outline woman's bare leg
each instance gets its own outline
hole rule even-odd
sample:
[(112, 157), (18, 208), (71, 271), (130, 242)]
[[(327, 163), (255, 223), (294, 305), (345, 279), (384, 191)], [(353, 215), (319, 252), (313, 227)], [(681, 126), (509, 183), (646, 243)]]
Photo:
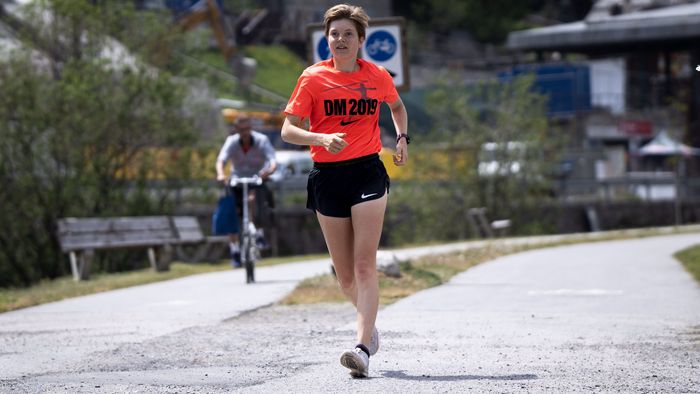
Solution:
[(341, 218), (325, 216), (317, 212), (317, 216), (331, 257), (341, 291), (356, 307), (357, 303), (357, 289), (355, 281), (353, 247), (354, 243), (353, 228), (352, 223), (350, 218)]
[(382, 230), (385, 211), (387, 203), (387, 193), (382, 198), (354, 205), (351, 210), (354, 239), (353, 251), (354, 261), (354, 274), (357, 290), (357, 323), (358, 331), (357, 336), (358, 342), (366, 345), (370, 343), (371, 334), (374, 327), (378, 308), (379, 296), (379, 290), (376, 266), (376, 256)]
[(317, 216), (332, 259), (338, 281), (342, 292), (357, 308), (357, 322), (358, 326), (357, 339), (358, 343), (369, 344), (377, 313), (379, 296), (378, 281), (376, 269), (376, 255), (382, 230), (387, 199), (386, 195), (381, 198), (353, 206), (351, 211), (352, 218), (340, 218), (325, 216), (317, 212)]

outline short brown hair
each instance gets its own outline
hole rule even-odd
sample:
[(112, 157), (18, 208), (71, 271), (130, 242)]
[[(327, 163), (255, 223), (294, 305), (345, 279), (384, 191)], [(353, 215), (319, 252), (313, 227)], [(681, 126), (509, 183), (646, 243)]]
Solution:
[(331, 22), (342, 19), (349, 19), (355, 24), (359, 38), (364, 40), (369, 21), (369, 17), (362, 7), (345, 4), (338, 4), (328, 9), (324, 15), (324, 19), (325, 35), (328, 36)]
[(238, 116), (236, 117), (235, 122), (236, 124), (244, 122), (250, 122), (251, 120), (251, 116), (247, 113), (243, 112), (239, 112)]

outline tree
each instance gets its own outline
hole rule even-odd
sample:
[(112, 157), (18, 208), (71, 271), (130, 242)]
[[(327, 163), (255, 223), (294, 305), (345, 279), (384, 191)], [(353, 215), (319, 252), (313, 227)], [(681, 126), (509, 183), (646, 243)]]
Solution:
[[(42, 278), (52, 278), (65, 274), (67, 265), (55, 237), (57, 218), (69, 216), (100, 216), (130, 214), (136, 208), (129, 204), (130, 196), (146, 194), (142, 191), (128, 194), (125, 187), (130, 184), (145, 186), (141, 180), (149, 173), (148, 162), (135, 160), (149, 148), (186, 145), (195, 141), (189, 120), (183, 113), (184, 87), (175, 82), (171, 76), (152, 67), (138, 58), (128, 60), (103, 57), (105, 48), (114, 48), (116, 44), (105, 33), (109, 30), (102, 17), (105, 9), (80, 0), (39, 1), (18, 25), (27, 48), (13, 52), (9, 58), (0, 60), (0, 129), (0, 180), (3, 186), (0, 192), (0, 222), (7, 224), (0, 234), (0, 286), (28, 285)], [(168, 209), (167, 199), (163, 199), (148, 206), (138, 206), (138, 213), (161, 212)], [(135, 168), (138, 176), (130, 179), (121, 175)]]
[(459, 29), (469, 31), (479, 42), (501, 43), (510, 31), (520, 27), (519, 22), (534, 8), (530, 1), (492, 0), (488, 1), (476, 0), (419, 0), (399, 5), (399, 11), (405, 13), (410, 19), (415, 21), (426, 30), (441, 33), (447, 33), (452, 30)]
[(454, 30), (465, 30), (471, 33), (476, 40), (483, 43), (500, 44), (504, 42), (509, 32), (536, 26), (526, 21), (528, 16), (532, 14), (539, 14), (542, 19), (568, 22), (582, 19), (592, 7), (592, 0), (565, 1), (561, 0), (415, 0), (409, 2), (403, 1), (394, 1), (394, 8), (399, 14), (405, 16), (420, 26), (422, 30), (444, 34)]
[[(437, 86), (427, 100), (434, 127), (427, 135), (415, 139), (420, 142), (412, 146), (411, 164), (416, 175), (412, 181), (403, 181), (394, 195), (394, 201), (398, 206), (392, 219), (393, 243), (464, 238), (470, 233), (467, 217), (468, 208), (485, 206), (493, 216), (516, 218), (527, 213), (528, 208), (542, 203), (549, 195), (549, 175), (556, 162), (557, 148), (563, 140), (550, 130), (545, 113), (546, 97), (532, 91), (533, 78), (529, 76), (516, 79), (511, 82), (486, 81), (467, 86), (454, 76), (444, 75), (437, 82)], [(514, 230), (524, 233), (540, 231), (542, 223), (530, 223), (521, 220), (514, 222)], [(487, 153), (496, 155), (495, 159), (483, 157)], [(485, 163), (497, 166), (484, 169)], [(407, 214), (414, 220), (406, 220)]]

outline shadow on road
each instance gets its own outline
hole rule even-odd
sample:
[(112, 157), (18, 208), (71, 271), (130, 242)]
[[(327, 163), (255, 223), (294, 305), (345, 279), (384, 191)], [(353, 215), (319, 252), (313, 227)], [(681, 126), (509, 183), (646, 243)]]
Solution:
[(387, 378), (406, 380), (425, 381), (455, 381), (478, 380), (501, 380), (505, 381), (526, 380), (533, 380), (538, 379), (538, 376), (534, 374), (520, 374), (496, 376), (482, 375), (409, 375), (402, 371), (381, 371), (381, 375)]
[(274, 280), (257, 280), (253, 283), (249, 284), (246, 285), (248, 286), (263, 285), (274, 284), (282, 284), (287, 283), (294, 284), (298, 283), (298, 281), (292, 280), (276, 280), (272, 279)]

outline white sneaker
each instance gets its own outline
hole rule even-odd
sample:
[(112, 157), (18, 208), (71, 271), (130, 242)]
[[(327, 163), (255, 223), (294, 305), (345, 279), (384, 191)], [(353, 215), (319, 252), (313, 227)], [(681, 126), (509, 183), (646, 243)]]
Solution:
[(368, 347), (370, 354), (370, 355), (374, 356), (380, 348), (379, 335), (377, 330), (374, 326)]
[(350, 375), (354, 377), (368, 377), (369, 360), (369, 356), (363, 351), (359, 348), (354, 348), (356, 349), (346, 351), (342, 353), (340, 360), (341, 365), (351, 370), (349, 371)]

